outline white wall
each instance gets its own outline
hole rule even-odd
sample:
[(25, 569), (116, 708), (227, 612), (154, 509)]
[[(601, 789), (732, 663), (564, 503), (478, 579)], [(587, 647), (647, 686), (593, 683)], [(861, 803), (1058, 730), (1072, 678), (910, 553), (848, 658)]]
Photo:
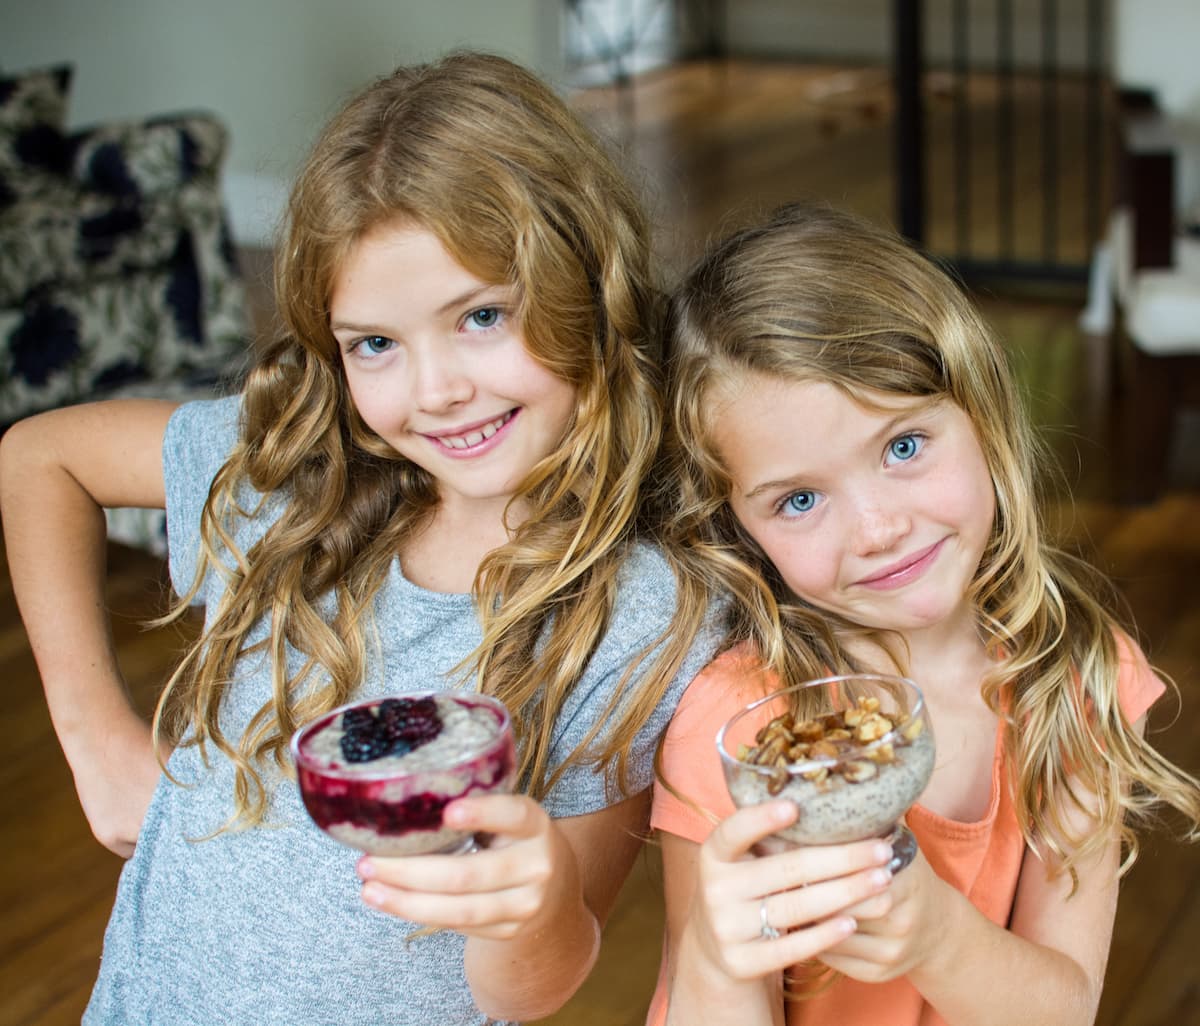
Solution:
[(1116, 34), (1114, 60), (1118, 79), (1128, 85), (1142, 85), (1157, 90), (1160, 105), (1173, 113), (1200, 120), (1200, 4), (1195, 0), (1116, 0), (1115, 22)]
[(558, 0), (119, 0), (0, 0), (0, 68), (6, 73), (68, 61), (75, 69), (68, 117), (72, 126), (201, 107), (216, 112), (232, 133), (224, 181), (237, 241), (257, 246), (269, 242), (291, 178), (321, 125), (343, 99), (365, 82), (401, 64), (431, 58), (456, 46), (472, 46), (513, 57), (557, 82), (562, 70)]
[(1117, 77), (1121, 84), (1155, 89), (1160, 105), (1174, 118), (1181, 147), (1176, 166), (1176, 202), (1178, 210), (1189, 211), (1193, 217), (1200, 215), (1200, 43), (1200, 4), (1195, 0), (1116, 0), (1115, 18), (1116, 40), (1114, 63)]

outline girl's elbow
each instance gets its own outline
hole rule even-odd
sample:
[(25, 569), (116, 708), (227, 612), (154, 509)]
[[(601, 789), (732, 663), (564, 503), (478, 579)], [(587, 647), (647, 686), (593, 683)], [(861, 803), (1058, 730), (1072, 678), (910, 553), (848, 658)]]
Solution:
[(550, 994), (499, 994), (492, 992), (481, 994), (471, 988), (477, 1008), (490, 1019), (501, 1021), (528, 1022), (543, 1019), (560, 1011), (567, 1003), (577, 990), (576, 986), (562, 993)]
[(0, 438), (0, 505), (12, 501), (36, 474), (39, 461), (38, 455), (43, 447), (36, 417), (19, 421), (8, 428)]

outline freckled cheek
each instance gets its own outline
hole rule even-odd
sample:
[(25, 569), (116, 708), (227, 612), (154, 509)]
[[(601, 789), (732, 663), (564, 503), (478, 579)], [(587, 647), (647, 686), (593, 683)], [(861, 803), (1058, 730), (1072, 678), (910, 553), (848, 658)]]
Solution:
[(934, 479), (926, 479), (916, 498), (925, 515), (935, 522), (955, 525), (960, 529), (973, 532), (972, 527), (989, 533), (995, 513), (994, 487), (986, 469), (973, 467), (967, 477), (959, 470), (948, 472)]
[(837, 586), (839, 562), (832, 547), (812, 539), (803, 544), (794, 543), (780, 544), (766, 549), (768, 557), (779, 571), (789, 589), (799, 597), (819, 603), (833, 592)]
[(975, 529), (985, 537), (990, 535), (996, 515), (996, 501), (994, 488), (990, 477), (976, 479), (975, 486), (960, 499), (962, 507), (961, 514), (963, 520), (973, 525)]
[(351, 400), (360, 417), (369, 424), (376, 419), (376, 409), (378, 404), (371, 390), (363, 387), (361, 383), (351, 381), (348, 388)]
[(395, 396), (390, 395), (384, 390), (360, 383), (350, 388), (350, 397), (362, 421), (377, 434), (386, 434), (394, 431), (406, 420), (403, 405)]

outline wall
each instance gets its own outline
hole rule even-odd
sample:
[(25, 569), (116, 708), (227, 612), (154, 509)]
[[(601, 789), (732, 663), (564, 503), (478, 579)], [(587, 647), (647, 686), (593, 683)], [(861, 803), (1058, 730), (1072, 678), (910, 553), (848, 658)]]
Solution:
[(1115, 13), (1116, 37), (1114, 60), (1118, 79), (1129, 85), (1137, 84), (1155, 88), (1164, 109), (1200, 121), (1200, 4), (1193, 0), (1117, 0)]
[(268, 244), (282, 207), (287, 186), (320, 125), (340, 101), (366, 81), (402, 63), (426, 59), (457, 46), (473, 46), (513, 57), (555, 80), (561, 73), (558, 0), (340, 0), (36, 0), (0, 0), (0, 69), (10, 72), (67, 61), (75, 66), (70, 109), (71, 126), (192, 108), (210, 109), (222, 117), (232, 134), (224, 181), (236, 238), (246, 245)]
[(1116, 39), (1114, 65), (1118, 80), (1124, 84), (1155, 89), (1161, 106), (1176, 120), (1176, 134), (1181, 146), (1176, 168), (1176, 202), (1178, 210), (1188, 212), (1192, 218), (1200, 219), (1200, 53), (1200, 4), (1195, 0), (1115, 0)]

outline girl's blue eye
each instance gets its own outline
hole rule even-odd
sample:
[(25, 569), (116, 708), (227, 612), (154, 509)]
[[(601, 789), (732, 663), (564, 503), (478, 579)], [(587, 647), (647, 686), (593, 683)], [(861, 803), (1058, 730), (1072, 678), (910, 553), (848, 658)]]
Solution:
[(487, 307), (472, 311), (467, 316), (468, 326), (478, 329), (486, 329), (494, 327), (501, 321), (503, 315), (500, 309), (496, 307)]
[(780, 508), (781, 512), (792, 515), (808, 513), (815, 507), (817, 500), (817, 493), (807, 490), (802, 490), (790, 494), (782, 501)]
[(377, 354), (385, 352), (390, 348), (392, 344), (391, 340), (380, 336), (372, 336), (362, 340), (361, 346), (372, 354)]
[(888, 454), (889, 460), (897, 462), (904, 462), (914, 458), (924, 445), (924, 438), (916, 434), (906, 434), (891, 441), (888, 446)]
[(346, 351), (348, 356), (352, 355), (362, 359), (369, 359), (384, 354), (394, 346), (394, 341), (384, 336), (367, 336), (354, 341)]

